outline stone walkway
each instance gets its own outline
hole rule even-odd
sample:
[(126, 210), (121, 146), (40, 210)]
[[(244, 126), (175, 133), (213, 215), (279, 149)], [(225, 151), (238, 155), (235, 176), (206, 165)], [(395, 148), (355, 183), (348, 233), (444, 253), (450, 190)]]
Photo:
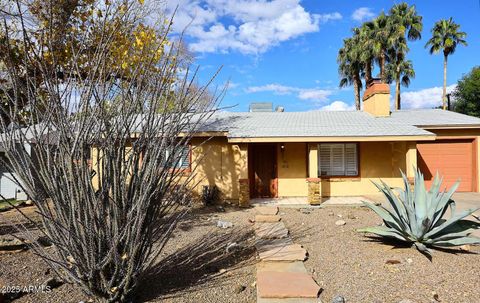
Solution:
[(257, 271), (257, 303), (309, 303), (318, 302), (317, 298), (320, 288), (307, 271), (303, 263), (307, 256), (307, 252), (301, 245), (293, 243), (286, 227), (278, 214), (278, 206), (257, 206), (256, 209), (259, 214), (255, 218), (256, 249), (260, 260), (256, 267)]

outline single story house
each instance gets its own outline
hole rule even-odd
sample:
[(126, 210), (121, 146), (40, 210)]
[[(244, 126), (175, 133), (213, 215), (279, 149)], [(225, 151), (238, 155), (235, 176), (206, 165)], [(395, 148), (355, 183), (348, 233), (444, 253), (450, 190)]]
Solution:
[(364, 91), (362, 111), (256, 112), (217, 112), (202, 129), (211, 138), (206, 144), (198, 145), (206, 139), (199, 137), (192, 140), (191, 154), (183, 164), (188, 167), (187, 160), (198, 161), (196, 175), (200, 192), (202, 185), (217, 186), (227, 200), (233, 200), (245, 205), (251, 198), (306, 197), (311, 204), (321, 203), (321, 198), (327, 196), (358, 196), (379, 193), (371, 181), (383, 180), (393, 187), (402, 186), (401, 170), (413, 180), (415, 168), (419, 167), (429, 184), (437, 171), (444, 177), (444, 186), (451, 186), (457, 179), (461, 180), (459, 191), (475, 192), (480, 190), (479, 166), (480, 130), (480, 119), (453, 112), (435, 109), (390, 111), (390, 87), (386, 84), (374, 83)]

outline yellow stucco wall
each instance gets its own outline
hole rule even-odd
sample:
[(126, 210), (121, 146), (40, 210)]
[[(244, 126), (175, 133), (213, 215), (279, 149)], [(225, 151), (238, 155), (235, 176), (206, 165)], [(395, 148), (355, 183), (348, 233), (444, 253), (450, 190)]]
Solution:
[[(378, 191), (371, 181), (378, 181), (381, 179), (391, 186), (395, 187), (403, 185), (400, 170), (406, 171), (407, 165), (411, 166), (416, 164), (416, 152), (415, 145), (408, 142), (359, 142), (360, 174), (358, 177), (332, 178), (322, 180), (322, 196), (355, 196), (378, 193)], [(315, 144), (311, 144), (310, 149), (310, 158), (315, 158), (317, 155)], [(315, 160), (315, 164), (309, 168), (310, 173), (318, 168)], [(315, 175), (309, 177), (316, 177), (316, 171)]]
[(194, 176), (192, 184), (197, 184), (195, 190), (200, 194), (203, 185), (217, 186), (222, 193), (224, 198), (228, 200), (236, 200), (239, 196), (239, 185), (238, 180), (248, 178), (248, 146), (245, 144), (228, 144), (226, 137), (216, 137), (205, 142), (205, 139), (196, 139), (192, 140), (192, 164), (195, 168), (193, 172)]
[(307, 196), (307, 185), (306, 181), (307, 175), (307, 143), (284, 143), (284, 147), (283, 151), (281, 147), (282, 144), (278, 144), (277, 162), (278, 174), (278, 197)]

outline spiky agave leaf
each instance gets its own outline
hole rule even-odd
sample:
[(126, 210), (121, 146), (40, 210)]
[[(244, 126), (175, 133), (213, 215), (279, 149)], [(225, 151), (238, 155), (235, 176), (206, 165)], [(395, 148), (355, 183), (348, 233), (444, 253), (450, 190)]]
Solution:
[[(427, 246), (438, 247), (448, 247), (469, 244), (480, 244), (480, 238), (469, 236), (474, 229), (480, 229), (480, 223), (462, 219), (472, 214), (480, 208), (466, 210), (459, 213), (455, 213), (455, 203), (451, 198), (459, 185), (458, 181), (447, 191), (439, 191), (443, 180), (437, 173), (429, 190), (425, 188), (424, 178), (420, 171), (416, 169), (415, 178), (415, 187), (412, 192), (406, 175), (402, 172), (404, 189), (395, 189), (396, 193), (385, 182), (377, 183), (373, 182), (378, 189), (382, 192), (391, 206), (392, 210), (363, 201), (364, 205), (372, 210), (383, 219), (385, 226), (370, 227), (357, 230), (359, 232), (372, 233), (384, 237), (392, 238), (406, 242), (413, 242), (416, 248), (428, 256), (432, 256)], [(449, 219), (442, 219), (449, 207), (451, 215)]]

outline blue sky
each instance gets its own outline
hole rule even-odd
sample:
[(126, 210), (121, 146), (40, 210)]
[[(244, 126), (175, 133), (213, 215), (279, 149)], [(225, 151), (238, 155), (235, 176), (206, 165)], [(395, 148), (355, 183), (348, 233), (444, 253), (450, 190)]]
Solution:
[[(198, 1), (176, 0), (167, 3), (169, 9), (180, 4), (174, 23), (174, 29), (178, 31), (190, 23), (185, 37), (201, 69), (200, 81), (206, 81), (222, 65), (222, 70), (215, 83), (220, 86), (228, 80), (232, 81), (228, 91), (222, 102), (222, 106), (233, 106), (232, 111), (246, 111), (250, 102), (271, 102), (285, 107), (286, 111), (325, 110), (339, 110), (352, 109), (353, 99), (353, 88), (339, 89), (336, 56), (343, 39), (351, 35), (351, 28), (373, 17), (383, 10), (388, 11), (391, 6), (401, 1), (377, 1), (263, 0), (212, 0)], [(454, 55), (449, 58), (447, 86), (452, 90), (456, 82), (474, 66), (480, 64), (480, 0), (442, 1), (406, 1), (416, 5), (417, 10), (423, 17), (424, 27), (421, 40), (409, 43), (410, 51), (407, 57), (413, 61), (416, 75), (408, 88), (402, 87), (402, 104), (404, 108), (431, 108), (441, 103), (441, 87), (443, 83), (443, 55), (430, 55), (424, 46), (430, 35), (430, 30), (436, 20), (452, 17), (467, 34), (468, 47), (459, 47)]]

